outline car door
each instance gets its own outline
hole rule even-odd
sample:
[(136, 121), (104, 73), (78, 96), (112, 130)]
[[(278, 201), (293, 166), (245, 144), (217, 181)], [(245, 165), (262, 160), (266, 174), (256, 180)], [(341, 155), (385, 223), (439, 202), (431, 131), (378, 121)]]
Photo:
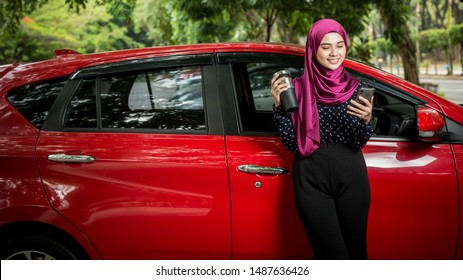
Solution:
[(104, 65), (84, 69), (76, 73), (68, 83), (49, 114), (39, 138), (36, 156), (43, 183), (52, 205), (59, 213), (78, 227), (91, 241), (104, 259), (230, 259), (230, 206), (224, 142), (219, 107), (214, 105), (217, 88), (211, 56), (207, 55), (155, 58)]
[[(426, 143), (417, 138), (417, 108), (430, 104), (367, 75), (351, 72), (376, 89), (375, 116), (374, 121), (375, 133), (363, 151), (367, 163), (371, 186), (371, 205), (368, 226), (368, 255), (372, 259), (454, 259), (458, 234), (458, 190), (455, 165), (448, 141), (437, 143)], [(218, 60), (225, 65), (223, 73), (228, 69), (232, 86), (229, 95), (234, 95), (226, 104), (236, 103), (235, 108), (229, 109), (228, 116), (236, 112), (238, 127), (226, 128), (227, 156), (229, 163), (232, 216), (232, 257), (238, 259), (244, 258), (271, 259), (312, 258), (312, 253), (294, 207), (291, 175), (292, 155), (284, 149), (273, 125), (272, 105), (273, 101), (270, 92), (270, 79), (274, 72), (287, 68), (296, 76), (301, 73), (303, 66), (303, 57), (280, 55), (255, 54), (220, 54)]]
[[(458, 185), (455, 162), (449, 138), (445, 136), (437, 141), (427, 141), (419, 136), (417, 123), (419, 111), (424, 108), (441, 108), (431, 100), (425, 101), (366, 76), (360, 77), (376, 89), (373, 119), (375, 134), (363, 150), (368, 168), (371, 186), (371, 204), (368, 225), (368, 256), (373, 259), (454, 259), (458, 240), (459, 215)], [(441, 135), (450, 135), (448, 128), (444, 127)], [(444, 114), (439, 109), (438, 114)]]
[(302, 62), (299, 58), (285, 55), (280, 56), (260, 54), (225, 54), (218, 54), (218, 67), (219, 78), (222, 85), (221, 97), (223, 102), (222, 108), (224, 116), (228, 165), (230, 180), (232, 219), (232, 259), (304, 259), (312, 257), (311, 250), (294, 206), (292, 191), (291, 167), (293, 155), (284, 148), (274, 126), (272, 114), (272, 100), (269, 87), (271, 76), (277, 71), (287, 67), (295, 75), (300, 74)]

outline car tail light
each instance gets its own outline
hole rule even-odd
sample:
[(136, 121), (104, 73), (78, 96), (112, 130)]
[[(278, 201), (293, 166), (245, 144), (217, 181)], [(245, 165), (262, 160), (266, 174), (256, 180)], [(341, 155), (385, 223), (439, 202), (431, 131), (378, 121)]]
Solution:
[(419, 136), (422, 138), (432, 138), (436, 137), (443, 128), (445, 124), (445, 120), (443, 115), (437, 111), (431, 108), (420, 106), (418, 109), (418, 124)]

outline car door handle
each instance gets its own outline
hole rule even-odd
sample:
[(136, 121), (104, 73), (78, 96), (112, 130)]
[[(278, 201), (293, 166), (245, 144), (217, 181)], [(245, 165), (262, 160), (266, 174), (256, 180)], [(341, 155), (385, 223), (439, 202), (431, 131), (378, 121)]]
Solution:
[(289, 173), (289, 169), (280, 167), (274, 167), (262, 166), (250, 164), (251, 165), (242, 165), (238, 166), (238, 170), (244, 172), (248, 173), (261, 174), (269, 174), (276, 175), (285, 174)]
[(74, 163), (89, 163), (97, 161), (94, 157), (86, 155), (78, 155), (58, 154), (51, 154), (46, 158), (51, 161), (55, 162)]

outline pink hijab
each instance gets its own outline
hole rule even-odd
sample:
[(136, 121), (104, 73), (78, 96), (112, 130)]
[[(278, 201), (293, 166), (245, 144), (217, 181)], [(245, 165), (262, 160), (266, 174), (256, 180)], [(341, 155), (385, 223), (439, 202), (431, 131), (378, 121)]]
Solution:
[(324, 105), (335, 105), (342, 104), (350, 98), (358, 86), (359, 80), (350, 76), (342, 64), (337, 70), (330, 70), (319, 65), (316, 56), (319, 46), (323, 38), (327, 33), (336, 32), (341, 35), (347, 47), (347, 37), (344, 28), (336, 21), (332, 19), (323, 19), (314, 23), (310, 30), (307, 37), (304, 70), (304, 74), (300, 77), (294, 79), (296, 94), (300, 108), (298, 112), (293, 113), (292, 117), (297, 139), (298, 148), (301, 156), (306, 157), (315, 151), (320, 145), (320, 127), (317, 104), (318, 102)]

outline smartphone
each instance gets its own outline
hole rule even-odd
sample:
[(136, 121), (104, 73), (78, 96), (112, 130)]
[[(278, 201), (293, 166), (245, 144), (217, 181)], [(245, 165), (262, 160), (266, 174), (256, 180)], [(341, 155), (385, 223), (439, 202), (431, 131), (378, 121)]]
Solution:
[(359, 92), (354, 100), (360, 103), (362, 103), (364, 102), (359, 99), (359, 96), (361, 96), (368, 100), (371, 100), (371, 98), (373, 95), (375, 91), (375, 88), (366, 87), (368, 88), (366, 88), (362, 87), (359, 91)]

